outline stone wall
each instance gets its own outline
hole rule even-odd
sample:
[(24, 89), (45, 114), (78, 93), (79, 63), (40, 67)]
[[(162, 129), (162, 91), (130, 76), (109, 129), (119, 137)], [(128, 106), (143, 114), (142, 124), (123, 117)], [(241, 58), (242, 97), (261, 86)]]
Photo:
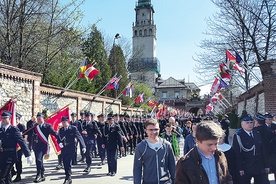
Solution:
[(97, 96), (93, 94), (72, 90), (64, 90), (64, 88), (49, 85), (41, 84), (41, 80), (42, 76), (41, 74), (28, 71), (9, 66), (8, 65), (0, 64), (0, 107), (4, 106), (8, 102), (11, 97), (17, 100), (17, 112), (21, 114), (23, 123), (27, 122), (30, 118), (43, 110), (47, 109), (47, 114), (50, 115), (57, 110), (69, 104), (70, 113), (75, 112), (79, 115), (80, 112), (85, 110), (93, 113), (97, 115), (101, 113), (108, 113), (112, 111), (114, 113), (122, 113), (122, 110), (128, 110), (126, 112), (131, 115), (134, 114), (142, 114), (142, 109), (122, 107), (121, 100), (118, 100), (111, 98), (103, 96)]

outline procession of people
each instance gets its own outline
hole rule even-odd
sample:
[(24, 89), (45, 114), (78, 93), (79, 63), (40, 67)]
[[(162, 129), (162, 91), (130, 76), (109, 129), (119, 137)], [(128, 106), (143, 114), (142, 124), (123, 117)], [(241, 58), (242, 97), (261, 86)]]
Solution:
[[(46, 181), (44, 160), (49, 153), (49, 135), (55, 137), (61, 152), (57, 159), (59, 164), (57, 168), (64, 169), (64, 184), (72, 184), (72, 166), (80, 163), (86, 163), (83, 172), (89, 174), (91, 170), (91, 164), (95, 162), (96, 157), (100, 159), (99, 166), (107, 164), (106, 177), (117, 175), (117, 159), (133, 154), (133, 183), (188, 183), (192, 184), (201, 183), (215, 184), (220, 183), (249, 184), (254, 177), (254, 184), (269, 184), (268, 174), (276, 172), (276, 132), (275, 115), (257, 113), (253, 116), (248, 114), (240, 119), (241, 127), (233, 134), (233, 140), (228, 140), (230, 122), (227, 115), (223, 115), (220, 121), (218, 116), (196, 116), (182, 117), (166, 115), (161, 118), (157, 119), (149, 115), (103, 114), (96, 115), (89, 112), (81, 112), (79, 121), (75, 112), (67, 116), (62, 116), (59, 129), (55, 131), (52, 125), (45, 122), (45, 114), (39, 113), (28, 122), (27, 130), (21, 120), (22, 115), (17, 113), (15, 126), (11, 125), (12, 112), (5, 111), (1, 113), (0, 136), (0, 184), (16, 183), (22, 180), (22, 156), (26, 155), (29, 165), (32, 161), (31, 153), (33, 151), (36, 168), (36, 174), (33, 180), (34, 184)], [(181, 136), (184, 140), (184, 149), (180, 147)]]

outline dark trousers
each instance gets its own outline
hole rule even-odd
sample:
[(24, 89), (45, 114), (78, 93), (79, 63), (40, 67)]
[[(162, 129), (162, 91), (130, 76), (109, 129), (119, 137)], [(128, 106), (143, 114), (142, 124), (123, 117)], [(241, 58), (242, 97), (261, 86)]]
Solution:
[(108, 171), (109, 173), (112, 172), (116, 173), (117, 171), (117, 150), (107, 150), (107, 157), (108, 167)]
[(35, 155), (36, 167), (37, 171), (37, 175), (39, 175), (45, 171), (43, 163), (43, 158), (45, 151), (46, 150), (36, 150), (34, 151)]
[(99, 141), (98, 139), (97, 143), (98, 151), (101, 161), (103, 162), (105, 158), (106, 154), (105, 153), (105, 149), (102, 148), (102, 141)]
[(133, 139), (129, 139), (130, 152), (133, 152)]
[(13, 166), (14, 163), (4, 163), (0, 165), (0, 184), (12, 184), (11, 177), (11, 170)]
[(64, 168), (66, 177), (65, 179), (71, 179), (71, 175), (72, 173), (71, 168), (72, 164), (72, 160), (74, 156), (72, 153), (68, 152), (66, 153), (62, 153), (61, 156), (62, 154), (63, 164)]
[(86, 158), (86, 163), (88, 167), (90, 167), (92, 162), (93, 150), (95, 146), (95, 144), (88, 144), (86, 145), (86, 149), (87, 149), (85, 154)]
[(63, 161), (63, 158), (61, 154), (59, 155), (58, 156), (58, 165), (62, 165)]
[(21, 175), (22, 173), (22, 150), (18, 150), (17, 153), (17, 162), (15, 164), (17, 175)]

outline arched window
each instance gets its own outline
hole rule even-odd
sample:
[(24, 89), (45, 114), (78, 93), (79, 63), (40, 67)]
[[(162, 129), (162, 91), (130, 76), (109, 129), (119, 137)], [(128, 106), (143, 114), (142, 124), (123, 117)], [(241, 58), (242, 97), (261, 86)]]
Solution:
[(135, 30), (134, 35), (137, 36), (137, 30)]
[(142, 30), (139, 30), (139, 36), (142, 36)]
[(147, 29), (145, 29), (144, 32), (144, 36), (147, 36)]
[(152, 35), (152, 29), (149, 29), (149, 35)]

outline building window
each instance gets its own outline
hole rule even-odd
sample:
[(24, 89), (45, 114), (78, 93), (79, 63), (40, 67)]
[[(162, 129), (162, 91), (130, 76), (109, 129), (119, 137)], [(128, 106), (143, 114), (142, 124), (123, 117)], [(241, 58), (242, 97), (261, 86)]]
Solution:
[(166, 91), (162, 91), (162, 98), (167, 98), (167, 92)]
[(142, 30), (139, 30), (139, 36), (142, 36)]
[(137, 30), (135, 30), (135, 36), (137, 36)]
[(147, 36), (147, 30), (145, 28), (144, 32), (144, 36)]
[(152, 35), (152, 29), (149, 29), (149, 35)]
[(180, 92), (179, 91), (175, 91), (174, 93), (174, 97), (178, 99), (179, 98), (179, 94)]

